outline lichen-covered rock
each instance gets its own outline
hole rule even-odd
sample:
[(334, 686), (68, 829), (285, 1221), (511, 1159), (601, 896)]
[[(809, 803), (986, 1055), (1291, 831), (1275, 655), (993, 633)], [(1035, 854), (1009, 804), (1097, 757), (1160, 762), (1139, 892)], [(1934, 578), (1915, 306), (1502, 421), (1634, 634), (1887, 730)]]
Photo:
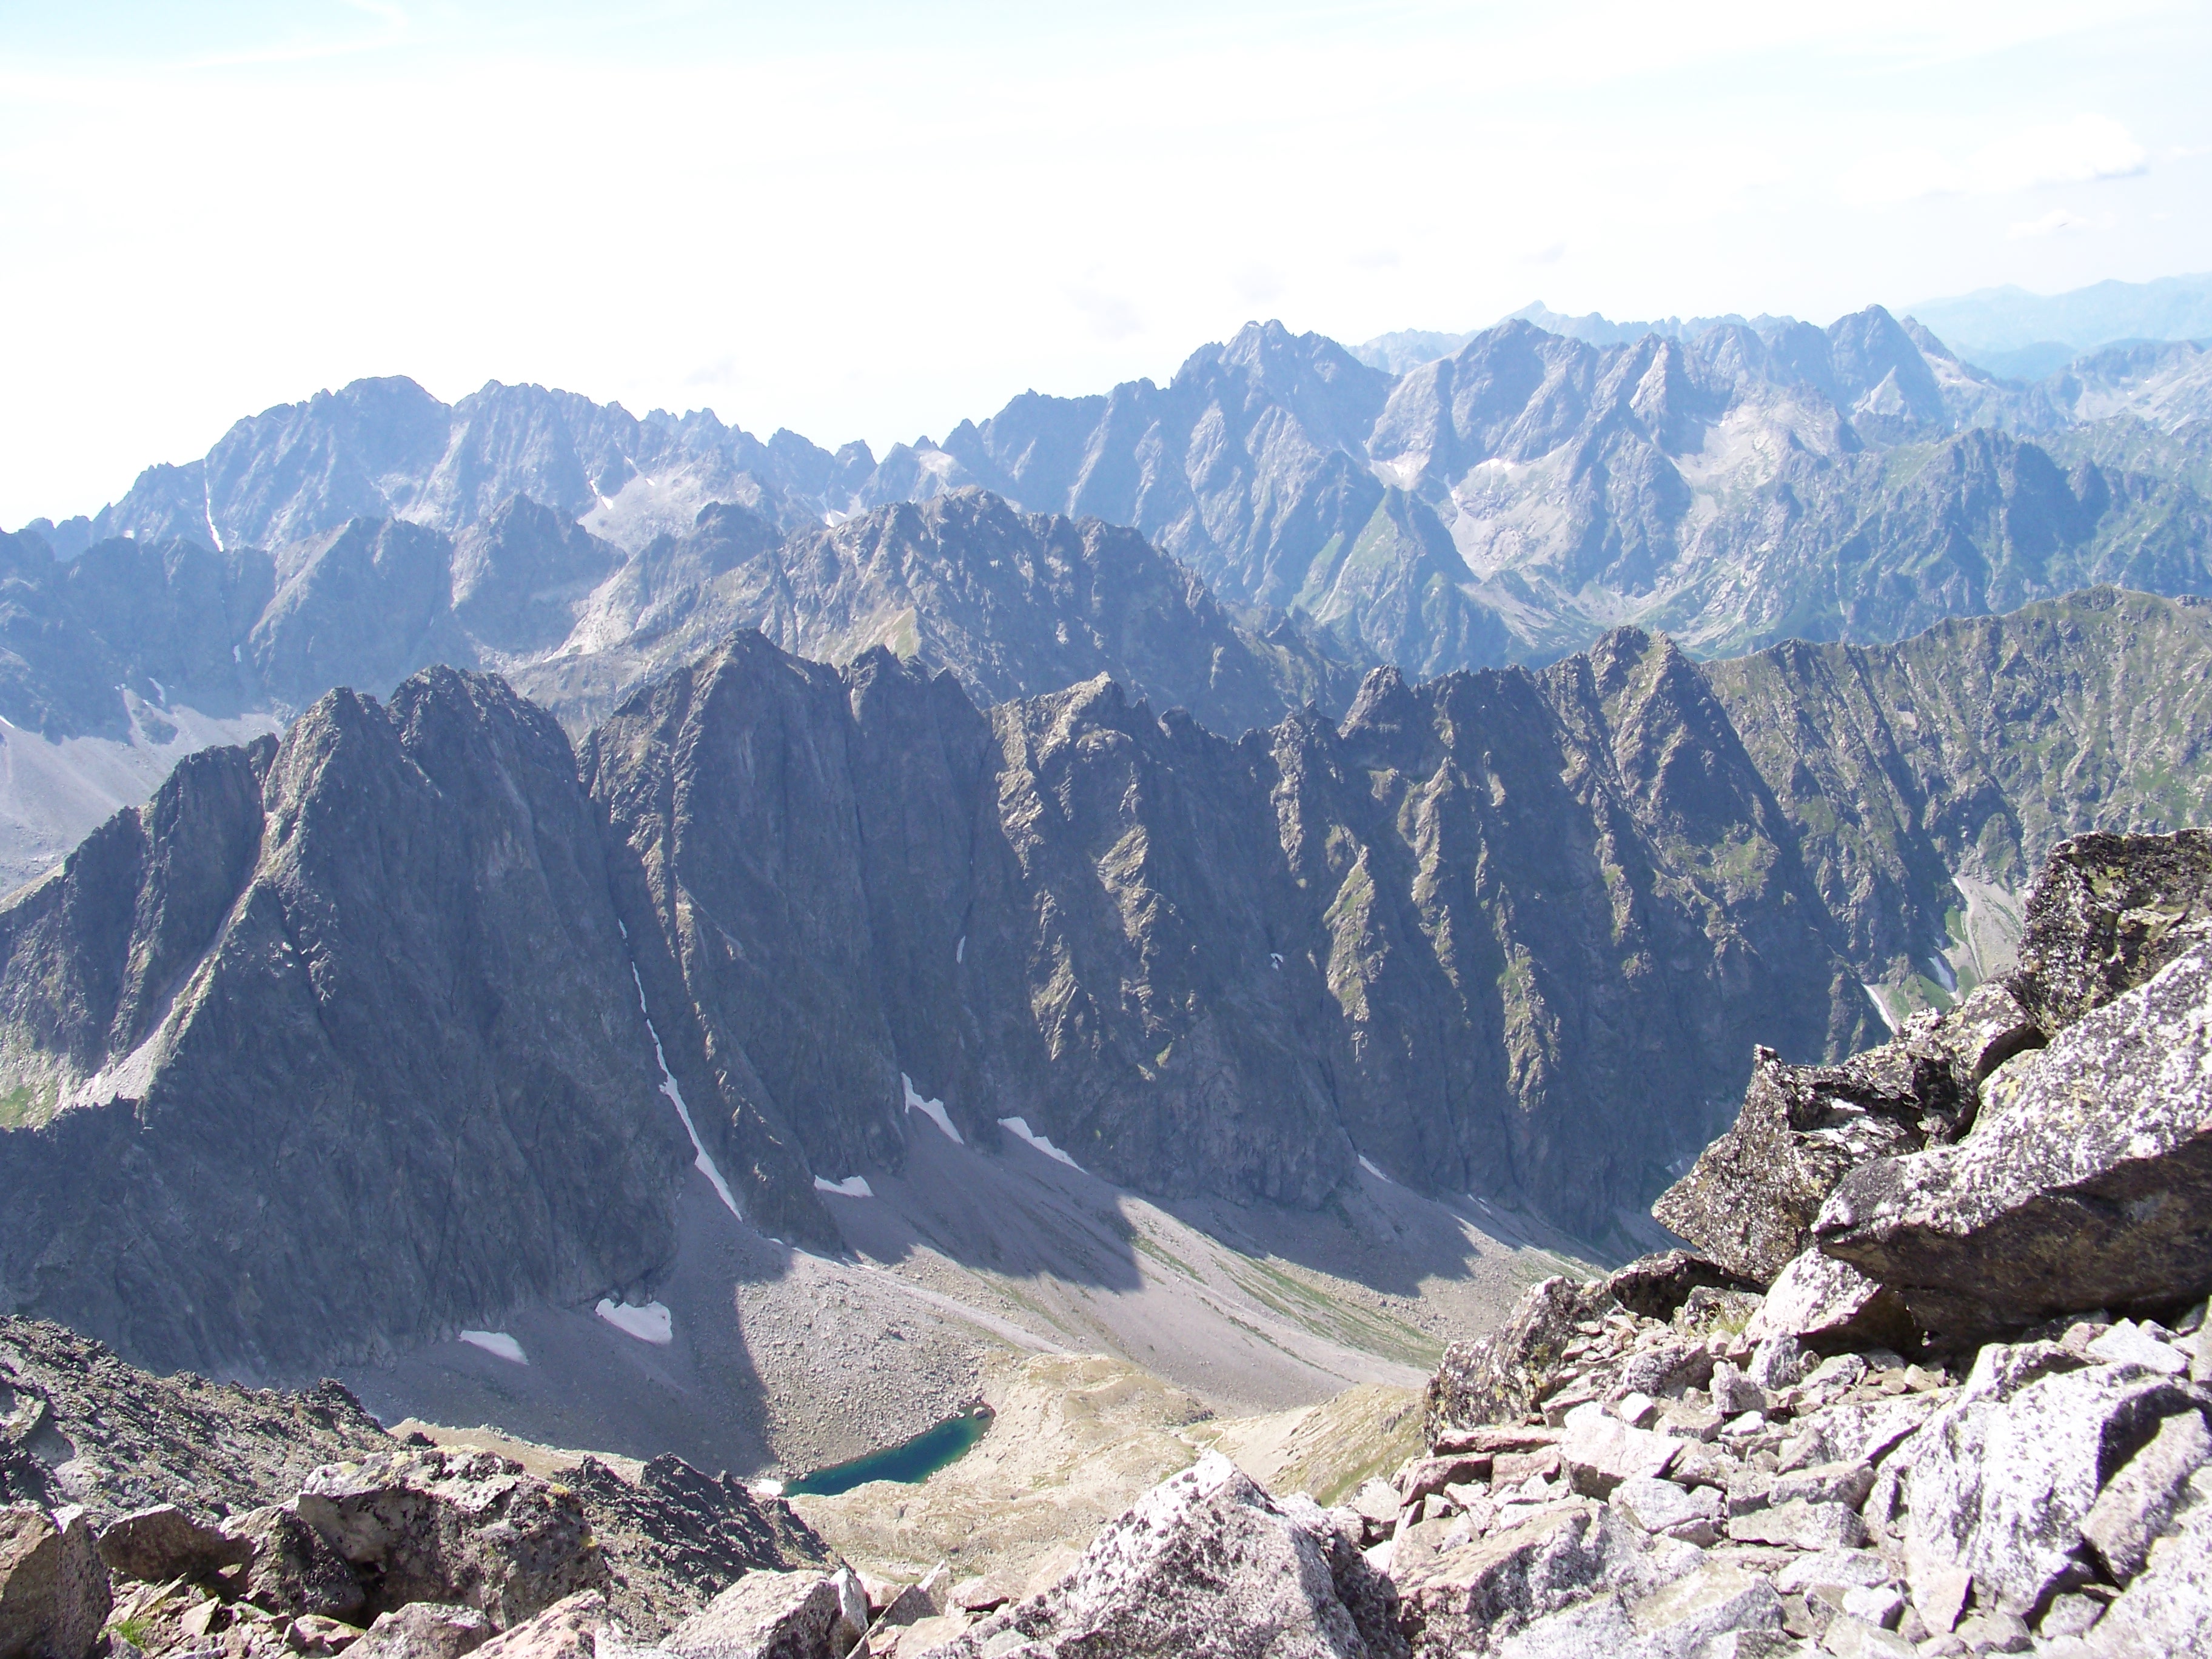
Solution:
[(2173, 1307), (2212, 1290), (2212, 945), (2197, 945), (2172, 960), (2147, 983), (2118, 997), (2061, 1033), (2020, 1094), (1959, 1144), (1870, 1164), (1852, 1172), (1828, 1199), (1814, 1229), (1820, 1248), (1899, 1292), (1924, 1328), (1957, 1340), (2090, 1308)]
[(2090, 833), (2063, 841), (2052, 850), (2029, 896), (2014, 986), (2023, 1002), (2047, 1031), (2057, 1032), (2155, 975), (2212, 926), (2212, 831), (2191, 829), (2166, 836)]
[(1491, 1424), (1516, 1424), (1530, 1413), (1543, 1396), (1547, 1382), (1577, 1336), (1577, 1325), (1589, 1321), (1612, 1303), (1604, 1287), (1554, 1276), (1528, 1288), (1504, 1326), (1481, 1340), (1450, 1345), (1428, 1387), (1425, 1430), (1431, 1446), (1450, 1431)]
[(236, 1534), (196, 1521), (176, 1506), (165, 1504), (123, 1516), (102, 1529), (98, 1537), (99, 1552), (113, 1576), (130, 1580), (154, 1583), (184, 1577), (204, 1577), (249, 1563), (254, 1552), (252, 1544)]
[(94, 1534), (82, 1510), (70, 1508), (52, 1515), (34, 1504), (0, 1508), (0, 1659), (85, 1659), (97, 1643), (112, 1601), (109, 1575), (99, 1555)]
[(1224, 1659), (1262, 1653), (1285, 1659), (1361, 1659), (1404, 1655), (1405, 1644), (1388, 1614), (1392, 1598), (1357, 1549), (1333, 1547), (1216, 1453), (1155, 1488), (1097, 1535), (1073, 1571), (1047, 1590), (986, 1619), (941, 1650), (947, 1659), (981, 1659), (1016, 1651), (1036, 1659), (1108, 1653), (1129, 1659)]
[(369, 1572), (369, 1609), (380, 1613), (419, 1600), (477, 1607), (505, 1629), (583, 1589), (604, 1589), (607, 1571), (578, 1498), (489, 1453), (404, 1452), (374, 1464), (329, 1466), (311, 1474), (296, 1500), (296, 1511), (349, 1563)]
[(1972, 1083), (1961, 1084), (1949, 1051), (1927, 1037), (1932, 1023), (1923, 1021), (1911, 1036), (1828, 1066), (1789, 1066), (1771, 1049), (1759, 1048), (1735, 1126), (1707, 1147), (1690, 1170), (1652, 1204), (1652, 1215), (1730, 1273), (1767, 1285), (1810, 1245), (1814, 1218), (1844, 1175), (1869, 1161), (1916, 1151), (1953, 1136), (1970, 1115)]
[[(2101, 1488), (2155, 1432), (2166, 1419), (2203, 1404), (2189, 1384), (2130, 1364), (2081, 1367), (2074, 1356), (2052, 1343), (1985, 1347), (1961, 1393), (1892, 1455), (1896, 1496), (1890, 1522), (1917, 1572), (1947, 1565), (1971, 1571), (1980, 1602), (2017, 1613), (2033, 1609), (2075, 1565), (2084, 1522)], [(1889, 1508), (1878, 1492), (1869, 1508)]]
[(1814, 1250), (1802, 1253), (1790, 1263), (1768, 1290), (1762, 1306), (1745, 1328), (1744, 1336), (1756, 1343), (1789, 1337), (1820, 1352), (1834, 1352), (1850, 1346), (1872, 1346), (1908, 1349), (1916, 1346), (1918, 1332), (1900, 1297), (1847, 1263)]
[(289, 1507), (271, 1504), (228, 1522), (225, 1528), (251, 1550), (251, 1563), (243, 1592), (244, 1599), (271, 1613), (294, 1617), (313, 1615), (347, 1620), (358, 1616), (368, 1598), (359, 1577), (331, 1544)]
[(489, 1619), (480, 1610), (465, 1606), (419, 1601), (378, 1616), (368, 1631), (348, 1649), (354, 1659), (461, 1659), (489, 1641), (495, 1633)]
[(866, 1596), (850, 1572), (759, 1571), (747, 1574), (671, 1632), (665, 1646), (679, 1659), (841, 1659), (864, 1635), (870, 1618)]

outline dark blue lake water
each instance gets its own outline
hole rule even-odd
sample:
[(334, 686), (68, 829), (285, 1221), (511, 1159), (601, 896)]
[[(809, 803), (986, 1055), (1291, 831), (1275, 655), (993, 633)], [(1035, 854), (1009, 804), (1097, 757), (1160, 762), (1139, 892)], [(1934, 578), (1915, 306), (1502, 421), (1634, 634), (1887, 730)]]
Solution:
[(820, 1470), (790, 1480), (784, 1488), (787, 1496), (807, 1495), (836, 1496), (870, 1481), (883, 1480), (916, 1484), (958, 1459), (975, 1445), (989, 1426), (994, 1415), (988, 1407), (978, 1407), (975, 1411), (945, 1421), (902, 1443), (840, 1465)]

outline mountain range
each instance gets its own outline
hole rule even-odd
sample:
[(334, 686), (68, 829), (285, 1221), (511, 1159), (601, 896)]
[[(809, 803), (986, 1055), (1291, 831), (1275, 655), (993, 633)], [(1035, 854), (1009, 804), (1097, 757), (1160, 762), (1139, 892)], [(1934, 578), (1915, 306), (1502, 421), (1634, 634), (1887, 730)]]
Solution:
[(147, 1360), (286, 1375), (396, 1354), (508, 1310), (651, 1290), (680, 1255), (687, 1164), (753, 1227), (814, 1250), (842, 1248), (844, 1201), (905, 1170), (933, 1122), (982, 1153), (1022, 1140), (1159, 1203), (1328, 1212), (1361, 1179), (1513, 1207), (1607, 1254), (1642, 1246), (1642, 1208), (1740, 1097), (1755, 1043), (1805, 1060), (1838, 1057), (2002, 967), (2027, 872), (2068, 833), (2201, 823), (2211, 794), (2212, 471), (2204, 353), (2187, 343), (2108, 349), (2033, 386), (1996, 380), (1877, 307), (1822, 328), (1765, 317), (1594, 340), (1516, 318), (1395, 373), (1270, 323), (1195, 353), (1167, 385), (1015, 400), (988, 420), (883, 455), (499, 384), (447, 406), (408, 380), (365, 381), (241, 422), (200, 462), (152, 469), (100, 515), (0, 537), (0, 714), (10, 895), (0, 926), (0, 1307), (60, 1317)]
[(1307, 1211), (1339, 1203), (1362, 1167), (1419, 1193), (1520, 1206), (1607, 1248), (1635, 1248), (1634, 1212), (1729, 1114), (1759, 1041), (1806, 1060), (1862, 1048), (1899, 1012), (1861, 983), (1896, 958), (1960, 989), (1985, 966), (1960, 914), (2081, 825), (2153, 828), (2206, 816), (2212, 608), (2102, 590), (1880, 647), (1796, 644), (1702, 666), (1669, 641), (1626, 629), (1547, 668), (1462, 671), (1422, 684), (1375, 669), (1340, 723), (1310, 708), (1233, 739), (1133, 696), (1109, 677), (981, 709), (956, 678), (872, 647), (843, 668), (805, 660), (750, 630), (632, 692), (579, 743), (498, 678), (437, 666), (405, 680), (387, 702), (333, 690), (276, 738), (198, 755), (0, 908), (1, 1305), (90, 1330), (151, 1362), (285, 1374), (398, 1351), (517, 1308), (649, 1289), (677, 1257), (675, 1198), (689, 1152), (752, 1226), (822, 1249), (842, 1237), (826, 1200), (903, 1169), (920, 1134), (990, 1149), (1018, 1136), (1139, 1194)]

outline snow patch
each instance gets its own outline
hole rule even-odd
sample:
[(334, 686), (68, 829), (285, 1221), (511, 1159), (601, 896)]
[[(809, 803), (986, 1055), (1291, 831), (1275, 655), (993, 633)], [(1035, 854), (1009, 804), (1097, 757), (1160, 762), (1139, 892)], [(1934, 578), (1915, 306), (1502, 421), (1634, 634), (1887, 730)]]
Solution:
[(1872, 984), (1863, 982), (1863, 988), (1866, 992), (1887, 1030), (1893, 1036), (1899, 1030), (1898, 1024), (1890, 1012), (1879, 988)]
[(672, 1316), (669, 1308), (656, 1300), (636, 1307), (603, 1297), (593, 1309), (597, 1316), (633, 1338), (657, 1346), (667, 1346), (672, 1340)]
[(1000, 1126), (1013, 1133), (1039, 1152), (1072, 1169), (1080, 1170), (1080, 1166), (1065, 1152), (1056, 1147), (1048, 1138), (1032, 1132), (1023, 1116), (998, 1119)]
[(695, 1164), (708, 1178), (732, 1215), (742, 1222), (744, 1214), (732, 1193), (701, 1139), (679, 1087), (666, 1066), (663, 1046), (649, 1015), (638, 969), (633, 963), (633, 977), (654, 1049), (656, 1062), (661, 1074), (660, 1091), (672, 1101), (695, 1148)]
[(964, 963), (965, 934), (959, 937), (956, 948), (956, 964)]
[(1947, 994), (1956, 996), (1958, 993), (1958, 982), (1955, 973), (1948, 960), (1940, 955), (1928, 957), (1928, 963), (1936, 980), (1941, 984)]
[(904, 1106), (907, 1112), (920, 1110), (934, 1121), (945, 1135), (957, 1145), (965, 1144), (963, 1138), (952, 1122), (941, 1100), (923, 1099), (915, 1088), (909, 1077), (902, 1072), (902, 1082), (904, 1093)]
[(1362, 1169), (1370, 1175), (1387, 1184), (1396, 1185), (1374, 1163), (1362, 1153), (1358, 1158), (1358, 1162)]
[(1273, 968), (1278, 971), (1281, 969), (1285, 957), (1281, 952), (1270, 952), (1270, 958)]
[(816, 1190), (854, 1198), (871, 1198), (874, 1195), (865, 1176), (855, 1175), (839, 1182), (832, 1182), (817, 1176), (813, 1178), (813, 1185)]
[(504, 1332), (465, 1329), (458, 1333), (459, 1340), (508, 1362), (526, 1366), (529, 1363), (524, 1351), (517, 1340)]

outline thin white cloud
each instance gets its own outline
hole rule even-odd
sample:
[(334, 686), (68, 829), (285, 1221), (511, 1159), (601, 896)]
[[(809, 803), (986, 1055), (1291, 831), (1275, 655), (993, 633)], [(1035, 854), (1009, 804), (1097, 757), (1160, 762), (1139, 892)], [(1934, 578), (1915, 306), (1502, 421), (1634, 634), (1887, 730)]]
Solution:
[(1886, 205), (1941, 195), (2011, 193), (2045, 186), (2076, 185), (2135, 175), (2148, 170), (2150, 153), (2122, 124), (2103, 115), (2085, 113), (2066, 122), (2024, 128), (1957, 158), (1925, 145), (1875, 154), (1848, 168), (1838, 181), (1844, 199), (1861, 205)]
[(2087, 228), (2092, 222), (2059, 208), (2034, 220), (2013, 224), (2008, 230), (2008, 238), (2014, 240), (2047, 237)]

